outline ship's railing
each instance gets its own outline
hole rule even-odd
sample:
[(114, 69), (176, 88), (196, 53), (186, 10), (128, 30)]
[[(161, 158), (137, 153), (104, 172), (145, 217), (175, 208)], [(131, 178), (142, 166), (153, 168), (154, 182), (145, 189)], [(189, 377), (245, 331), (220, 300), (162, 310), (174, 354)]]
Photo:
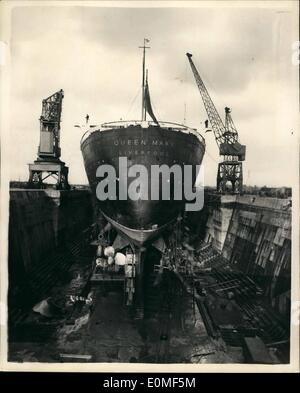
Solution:
[(83, 135), (81, 139), (81, 143), (91, 134), (95, 132), (100, 132), (113, 129), (120, 129), (124, 128), (125, 129), (131, 126), (140, 126), (143, 128), (149, 128), (150, 126), (154, 126), (163, 128), (175, 131), (193, 134), (200, 139), (203, 144), (205, 144), (205, 140), (201, 134), (195, 128), (191, 128), (181, 124), (177, 123), (163, 121), (159, 121), (159, 125), (152, 121), (130, 120), (125, 121), (121, 121), (107, 122), (102, 124), (98, 126), (94, 126), (86, 131)]

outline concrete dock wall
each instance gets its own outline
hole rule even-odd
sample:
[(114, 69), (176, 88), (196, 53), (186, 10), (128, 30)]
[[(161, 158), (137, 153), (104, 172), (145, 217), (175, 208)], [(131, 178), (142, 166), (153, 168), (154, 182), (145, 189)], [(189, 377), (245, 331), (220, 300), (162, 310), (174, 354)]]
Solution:
[(35, 265), (39, 264), (40, 259), (55, 248), (61, 245), (87, 227), (92, 222), (93, 214), (91, 196), (89, 190), (81, 190), (61, 191), (49, 189), (41, 190), (11, 189), (10, 194), (9, 239), (9, 271), (13, 274), (19, 275), (33, 269)]
[(206, 218), (205, 230), (202, 236), (208, 242), (232, 264), (249, 276), (262, 287), (265, 298), (271, 303), (274, 308), (283, 314), (287, 313), (290, 308), (290, 299), (291, 251), (291, 200), (247, 195), (222, 195), (212, 194), (206, 196), (205, 209), (201, 214)]

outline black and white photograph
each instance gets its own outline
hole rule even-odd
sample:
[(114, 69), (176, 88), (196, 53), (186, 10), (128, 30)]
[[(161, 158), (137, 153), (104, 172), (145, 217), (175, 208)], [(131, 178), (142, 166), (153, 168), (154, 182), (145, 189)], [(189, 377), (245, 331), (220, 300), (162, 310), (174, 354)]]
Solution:
[(0, 5), (1, 104), (1, 369), (27, 371), (165, 370), (198, 372), (210, 370), (256, 372), (299, 371), (299, 52), (299, 1), (262, 1), (110, 1), (3, 1)]

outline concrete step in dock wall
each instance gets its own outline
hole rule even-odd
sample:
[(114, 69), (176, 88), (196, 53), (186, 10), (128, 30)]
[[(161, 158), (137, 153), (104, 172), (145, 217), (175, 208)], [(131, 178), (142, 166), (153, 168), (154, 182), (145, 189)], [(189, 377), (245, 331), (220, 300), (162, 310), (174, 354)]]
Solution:
[[(71, 244), (80, 234), (86, 228), (93, 222), (93, 210), (91, 194), (88, 190), (79, 190), (61, 191), (50, 189), (40, 190), (10, 189), (9, 241), (8, 259), (9, 277), (9, 286), (14, 290), (31, 296), (29, 288), (32, 288), (30, 276), (37, 278), (40, 274), (40, 282), (46, 285), (45, 278), (49, 272), (54, 270), (52, 266), (48, 266), (44, 263), (51, 260), (50, 256), (57, 255), (56, 251)], [(56, 268), (59, 275), (60, 260), (63, 266), (64, 258), (57, 258)], [(67, 250), (72, 256), (72, 250)], [(64, 266), (61, 267), (64, 272)]]
[(256, 196), (258, 195), (220, 195), (206, 192), (204, 209), (192, 218), (199, 225), (195, 229), (204, 240), (209, 243), (231, 264), (244, 273), (250, 276), (258, 284), (262, 287), (264, 294), (269, 300), (273, 307), (282, 314), (287, 316), (290, 308), (290, 301), (291, 249), (291, 200)]
[(35, 264), (39, 264), (39, 258), (71, 238), (90, 224), (93, 216), (91, 197), (90, 191), (84, 190), (61, 191), (49, 189), (50, 190), (33, 190), (11, 189), (10, 194), (9, 244), (9, 260), (15, 263), (21, 263), (26, 270)]

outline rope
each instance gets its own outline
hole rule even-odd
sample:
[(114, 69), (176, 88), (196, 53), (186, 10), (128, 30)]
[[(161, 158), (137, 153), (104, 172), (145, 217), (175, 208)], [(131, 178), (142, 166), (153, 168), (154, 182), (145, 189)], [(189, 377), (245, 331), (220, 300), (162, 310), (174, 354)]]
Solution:
[(215, 159), (206, 149), (206, 153), (215, 163), (219, 164), (220, 163), (216, 160)]
[(189, 86), (187, 82), (187, 76), (188, 66), (188, 62), (185, 62), (185, 69), (184, 73), (183, 82), (185, 87), (184, 98), (184, 107), (183, 120), (183, 124), (187, 123), (187, 103), (189, 96), (188, 98), (188, 93), (190, 93), (190, 91), (188, 88)]
[(126, 114), (125, 116), (125, 120), (126, 119), (131, 111), (134, 104), (136, 100), (140, 93), (140, 87), (139, 87), (137, 92), (130, 104), (129, 109)]

